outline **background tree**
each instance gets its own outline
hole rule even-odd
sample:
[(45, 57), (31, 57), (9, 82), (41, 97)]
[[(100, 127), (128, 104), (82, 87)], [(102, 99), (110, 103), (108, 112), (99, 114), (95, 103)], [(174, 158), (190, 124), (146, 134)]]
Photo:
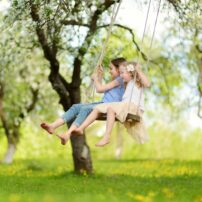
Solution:
[[(0, 46), (1, 50), (0, 55), (0, 109), (1, 127), (3, 127), (5, 134), (7, 138), (8, 147), (6, 153), (4, 157), (3, 162), (7, 163), (11, 163), (13, 160), (13, 156), (20, 138), (20, 127), (23, 120), (34, 108), (38, 99), (39, 90), (39, 86), (37, 82), (33, 77), (28, 70), (28, 66), (32, 61), (25, 63), (26, 57), (29, 57), (29, 53), (26, 53), (25, 50), (18, 46), (19, 41), (14, 41), (18, 39), (19, 34), (16, 30), (16, 28), (20, 28), (18, 26), (13, 29), (7, 30), (5, 26), (0, 27), (5, 30), (0, 35)], [(13, 33), (15, 33), (15, 40), (11, 41), (13, 38)], [(28, 85), (29, 82), (34, 82), (30, 85)]]
[[(170, 31), (166, 36), (166, 43), (169, 50), (166, 52), (169, 52), (169, 59), (173, 60), (177, 66), (182, 78), (181, 83), (181, 88), (185, 92), (186, 90), (186, 97), (182, 96), (183, 97), (179, 99), (183, 101), (180, 103), (183, 109), (192, 108), (197, 108), (197, 113), (200, 118), (202, 118), (201, 113), (202, 108), (201, 103), (202, 87), (202, 65), (202, 43), (201, 45), (202, 37), (201, 39), (202, 29), (201, 23), (202, 17), (202, 10), (200, 1), (189, 1), (185, 2), (178, 2), (175, 7), (177, 17), (166, 19), (171, 22), (169, 27)], [(172, 50), (174, 47), (175, 51)], [(176, 41), (173, 43), (174, 39)]]
[[(31, 43), (30, 42), (31, 34), (27, 30), (22, 28), (23, 25), (19, 22), (16, 22), (11, 26), (9, 19), (4, 19), (4, 25), (2, 22), (0, 25), (2, 31), (0, 34), (0, 46), (1, 50), (0, 55), (0, 118), (1, 122), (0, 127), (2, 128), (7, 139), (7, 150), (3, 159), (2, 162), (7, 163), (12, 163), (14, 155), (21, 137), (21, 126), (28, 116), (31, 117), (31, 112), (40, 115), (43, 111), (43, 114), (49, 115), (47, 111), (41, 110), (45, 105), (50, 105), (50, 102), (54, 107), (53, 95), (51, 95), (48, 90), (50, 87), (45, 78), (49, 72), (45, 71), (48, 65), (44, 62), (42, 52)], [(33, 117), (36, 121), (39, 117)], [(49, 113), (53, 113), (52, 112), (49, 108)], [(2, 20), (4, 16), (0, 16)]]
[[(80, 102), (81, 90), (80, 92), (82, 70), (86, 70), (83, 65), (85, 60), (88, 56), (89, 51), (96, 43), (96, 37), (100, 38), (103, 33), (103, 29), (107, 28), (110, 22), (106, 22), (109, 18), (109, 13), (111, 12), (111, 8), (115, 2), (111, 0), (99, 1), (37, 1), (20, 1), (14, 0), (9, 13), (10, 22), (18, 20), (34, 35), (30, 41), (33, 46), (40, 47), (42, 48), (45, 59), (49, 62), (50, 73), (48, 78), (53, 88), (57, 93), (59, 97), (59, 102), (66, 111), (72, 104)], [(73, 136), (71, 140), (73, 152), (75, 171), (79, 172), (83, 170), (88, 172), (92, 172), (92, 165), (90, 157), (90, 151), (86, 141), (85, 136)], [(157, 83), (153, 89), (158, 95), (167, 88), (166, 94), (169, 95), (169, 91), (167, 83), (167, 73), (172, 71), (172, 62), (170, 62), (169, 67), (165, 72), (164, 67), (167, 63), (166, 57), (159, 57), (155, 59), (161, 62), (160, 66), (160, 71), (155, 69), (151, 69), (151, 73), (160, 72), (164, 77), (165, 83), (163, 84), (156, 82), (156, 77), (152, 78), (154, 82)], [(181, 2), (177, 1), (168, 1), (173, 5), (176, 11), (180, 13), (181, 6)], [(114, 25), (127, 31), (131, 34), (133, 34), (132, 30), (122, 25)], [(96, 60), (90, 60), (93, 69)], [(138, 50), (138, 44), (135, 40), (133, 35), (133, 41)], [(145, 56), (142, 51), (142, 56), (145, 60)], [(92, 56), (96, 56), (93, 52)], [(64, 74), (64, 72), (68, 72), (68, 74)], [(175, 79), (177, 75), (173, 75)], [(172, 76), (170, 78), (172, 81)]]

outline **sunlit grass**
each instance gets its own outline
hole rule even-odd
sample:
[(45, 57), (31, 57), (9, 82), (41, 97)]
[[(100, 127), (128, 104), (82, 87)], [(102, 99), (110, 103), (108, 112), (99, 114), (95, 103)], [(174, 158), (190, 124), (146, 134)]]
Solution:
[[(134, 142), (129, 135), (123, 132), (123, 138), (124, 144), (123, 149), (123, 153), (120, 160), (115, 160), (114, 153), (116, 145), (116, 129), (113, 131), (111, 143), (105, 148), (96, 148), (95, 143), (101, 138), (96, 135), (98, 130), (93, 128), (88, 129), (87, 141), (91, 149), (94, 171), (94, 175), (77, 175), (73, 173), (73, 165), (70, 142), (66, 147), (61, 146), (59, 139), (53, 136), (48, 136), (42, 131), (34, 131), (29, 128), (24, 128), (23, 133), (13, 164), (9, 165), (0, 165), (0, 202), (22, 202), (26, 201), (31, 202), (39, 201), (46, 202), (71, 201), (85, 202), (114, 201), (161, 202), (173, 201), (176, 202), (202, 202), (202, 149), (201, 151), (202, 142), (201, 134), (196, 131), (184, 138), (177, 132), (161, 127), (156, 128), (152, 127), (149, 131), (151, 139), (146, 145), (139, 145)], [(1, 137), (1, 144), (0, 156), (2, 157), (6, 147), (6, 139)]]
[(200, 201), (201, 185), (201, 170), (202, 162), (182, 162), (170, 160), (166, 160), (158, 161), (154, 160), (118, 161), (110, 160), (112, 161), (95, 161), (94, 169), (96, 173), (92, 176), (82, 175), (84, 176), (78, 176), (71, 173), (72, 167), (68, 165), (72, 162), (54, 159), (42, 159), (39, 161), (17, 161), (11, 166), (1, 166), (0, 169), (1, 174), (0, 178), (1, 196), (4, 201), (33, 201), (37, 200), (48, 201), (66, 201), (66, 199), (77, 201), (81, 200), (84, 201), (101, 201), (109, 199), (112, 201), (122, 201), (123, 199), (126, 201), (168, 201), (171, 199), (175, 199), (175, 201), (193, 201), (192, 199), (196, 199), (195, 201)]
[(38, 200), (45, 201), (64, 201), (68, 200), (77, 201), (103, 201), (107, 200), (114, 201), (142, 201), (146, 202), (153, 201), (197, 201), (201, 201), (202, 195), (202, 161), (196, 161), (162, 160), (154, 160), (150, 159), (146, 160), (104, 160), (94, 161), (94, 174), (90, 176), (86, 175), (76, 175), (72, 172), (72, 162), (64, 159), (41, 159), (37, 160), (17, 160), (12, 166), (0, 165), (0, 186), (1, 188), (0, 201), (34, 201)]

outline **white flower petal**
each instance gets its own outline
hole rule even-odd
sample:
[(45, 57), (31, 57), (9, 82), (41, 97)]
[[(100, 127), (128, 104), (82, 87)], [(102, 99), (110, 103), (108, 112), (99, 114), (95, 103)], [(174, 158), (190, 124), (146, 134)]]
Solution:
[(130, 65), (127, 65), (127, 71), (134, 71), (135, 69), (133, 65), (132, 64), (128, 64)]

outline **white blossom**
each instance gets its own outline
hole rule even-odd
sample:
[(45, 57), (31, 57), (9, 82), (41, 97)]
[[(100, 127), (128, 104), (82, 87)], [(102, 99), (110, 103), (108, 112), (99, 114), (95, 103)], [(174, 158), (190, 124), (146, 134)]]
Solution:
[(127, 65), (126, 69), (127, 67), (127, 71), (132, 71), (130, 72), (135, 71), (135, 67), (131, 64)]

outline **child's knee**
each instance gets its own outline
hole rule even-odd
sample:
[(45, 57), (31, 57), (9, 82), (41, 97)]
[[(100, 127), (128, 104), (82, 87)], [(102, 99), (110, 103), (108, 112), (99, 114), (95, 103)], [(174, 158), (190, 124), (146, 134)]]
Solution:
[(108, 107), (107, 110), (108, 113), (115, 113), (112, 107)]
[(81, 106), (81, 104), (74, 104), (70, 107), (72, 108), (76, 108)]
[(100, 112), (98, 109), (93, 109), (92, 112), (94, 115), (99, 116)]

